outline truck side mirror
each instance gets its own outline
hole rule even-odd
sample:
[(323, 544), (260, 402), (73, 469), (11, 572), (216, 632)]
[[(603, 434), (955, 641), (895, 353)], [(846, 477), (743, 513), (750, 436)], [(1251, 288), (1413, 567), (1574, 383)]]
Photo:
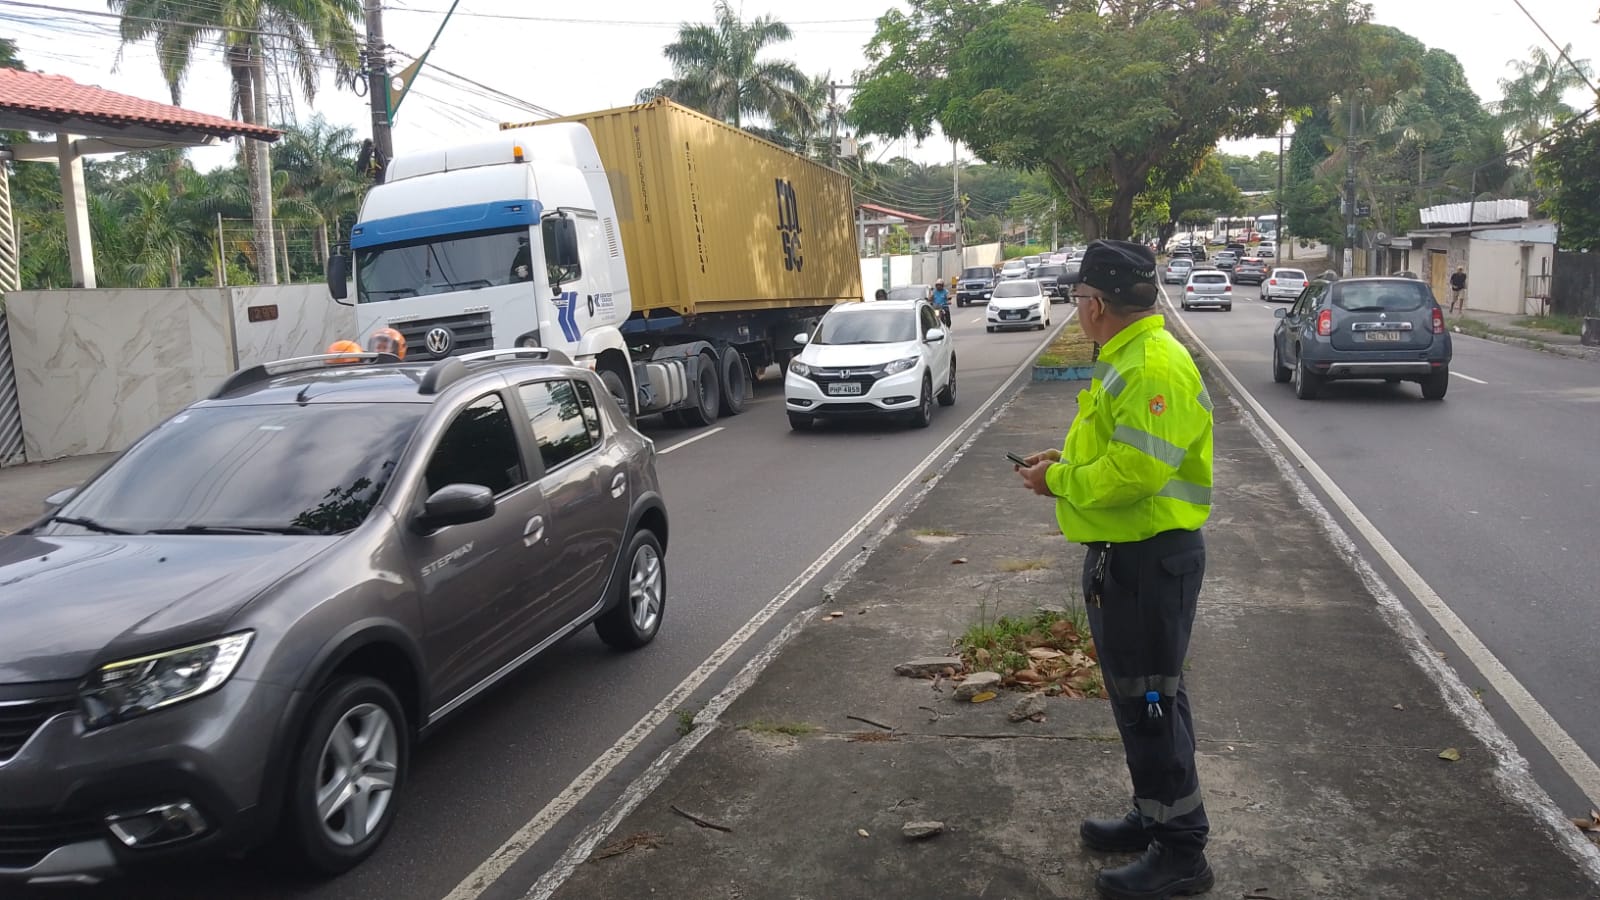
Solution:
[(572, 218), (565, 216), (552, 216), (542, 220), (542, 230), (546, 263), (552, 288), (577, 277), (580, 272), (580, 264), (576, 223)]
[(350, 268), (350, 257), (343, 255), (331, 255), (328, 261), (327, 270), (327, 281), (330, 294), (335, 301), (349, 305), (345, 302), (348, 296), (348, 283)]

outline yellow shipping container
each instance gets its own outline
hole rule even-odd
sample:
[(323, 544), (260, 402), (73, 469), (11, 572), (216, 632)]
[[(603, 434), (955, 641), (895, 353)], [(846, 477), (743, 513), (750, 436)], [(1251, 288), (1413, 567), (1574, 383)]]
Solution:
[(823, 306), (862, 298), (855, 232), (853, 194), (849, 177), (688, 108), (663, 99), (641, 105), (534, 123), (502, 124), (502, 130), (556, 122), (584, 123), (593, 135), (617, 204), (634, 310), (670, 309), (682, 315)]

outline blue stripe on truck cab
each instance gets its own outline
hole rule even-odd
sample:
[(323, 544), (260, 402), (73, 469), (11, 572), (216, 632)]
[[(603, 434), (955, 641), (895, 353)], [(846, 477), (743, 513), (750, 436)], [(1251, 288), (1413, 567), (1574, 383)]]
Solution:
[(352, 228), (349, 242), (352, 249), (408, 242), (446, 235), (532, 225), (540, 221), (543, 206), (535, 199), (516, 199), (427, 210), (359, 223)]

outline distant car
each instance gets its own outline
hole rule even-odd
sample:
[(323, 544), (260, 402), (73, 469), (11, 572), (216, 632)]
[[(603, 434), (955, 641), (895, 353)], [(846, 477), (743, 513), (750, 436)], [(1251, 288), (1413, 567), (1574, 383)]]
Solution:
[(988, 293), (992, 288), (998, 276), (998, 270), (989, 266), (964, 268), (961, 274), (956, 293), (956, 304), (962, 308), (970, 303), (986, 302)]
[(1273, 335), (1273, 379), (1279, 383), (1293, 382), (1297, 398), (1313, 400), (1329, 380), (1382, 379), (1390, 382), (1411, 381), (1419, 383), (1425, 400), (1441, 400), (1446, 396), (1453, 350), (1451, 337), (1444, 325), (1443, 312), (1426, 283), (1411, 278), (1347, 278), (1336, 282), (1312, 281), (1290, 308), (1274, 310), (1279, 321)]
[(1206, 269), (1193, 271), (1188, 277), (1181, 303), (1183, 309), (1188, 310), (1200, 307), (1217, 307), (1231, 312), (1233, 299), (1233, 285), (1224, 271)]
[(1050, 325), (1050, 303), (1038, 281), (1026, 280), (1004, 282), (996, 287), (988, 305), (986, 316), (986, 328), (989, 333), (1008, 328), (1037, 328), (1041, 330)]
[(1246, 257), (1238, 260), (1232, 271), (1233, 283), (1238, 284), (1244, 284), (1261, 285), (1269, 273), (1269, 267), (1265, 261), (1257, 257)]
[(1028, 263), (1023, 259), (1020, 258), (1006, 261), (1002, 266), (999, 279), (1000, 282), (1026, 278), (1028, 273)]
[(1257, 246), (1256, 255), (1261, 258), (1272, 259), (1276, 258), (1276, 246), (1275, 242), (1268, 240), (1264, 240)]
[(932, 285), (924, 284), (917, 284), (891, 288), (887, 291), (887, 300), (894, 301), (906, 301), (923, 300), (931, 302), (934, 289)]
[(1022, 258), (1026, 266), (1027, 277), (1032, 278), (1035, 271), (1042, 263), (1043, 258), (1039, 255), (1030, 255)]
[[(655, 639), (667, 609), (667, 528), (653, 442), (634, 429), (597, 374), (538, 347), (485, 351), (420, 363), (361, 353), (306, 357), (247, 367), (143, 436), (85, 485), (50, 497), (43, 517), (0, 543), (0, 882), (7, 897), (16, 882), (92, 883), (144, 864), (245, 852), (276, 837), (295, 872), (327, 877), (354, 868), (380, 846), (410, 794), (428, 794), (410, 778), (416, 742), (482, 694), (481, 717), (520, 718), (517, 699), (484, 694), (586, 624), (615, 649), (640, 649)], [(618, 677), (620, 665), (597, 659), (587, 678)]]
[(1186, 282), (1190, 274), (1196, 267), (1195, 261), (1186, 256), (1171, 257), (1166, 265), (1162, 282), (1182, 284)]
[(1290, 300), (1296, 299), (1309, 283), (1306, 273), (1301, 269), (1279, 268), (1271, 271), (1266, 281), (1261, 284), (1260, 297), (1263, 301)]
[(929, 426), (935, 402), (948, 407), (956, 401), (957, 360), (952, 336), (942, 325), (932, 305), (922, 300), (839, 304), (825, 314), (813, 334), (795, 336), (803, 349), (788, 368), (785, 380), (786, 407), (791, 428), (804, 431), (824, 417), (906, 418), (915, 428)]
[(1041, 265), (1034, 273), (1034, 280), (1039, 282), (1043, 291), (1053, 302), (1066, 302), (1067, 285), (1060, 285), (1060, 280), (1067, 272), (1066, 265)]
[(1216, 268), (1223, 270), (1228, 270), (1233, 268), (1237, 261), (1239, 252), (1228, 250), (1218, 252), (1215, 256), (1213, 261)]

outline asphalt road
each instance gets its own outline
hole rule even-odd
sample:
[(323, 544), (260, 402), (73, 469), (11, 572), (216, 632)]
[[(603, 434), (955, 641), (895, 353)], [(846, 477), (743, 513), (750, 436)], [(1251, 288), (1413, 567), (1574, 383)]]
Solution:
[[(1600, 629), (1595, 603), (1600, 577), (1600, 555), (1595, 552), (1600, 481), (1595, 455), (1600, 444), (1600, 365), (1455, 334), (1450, 392), (1442, 403), (1425, 403), (1416, 384), (1334, 383), (1315, 401), (1298, 401), (1289, 386), (1270, 379), (1273, 308), (1256, 300), (1254, 288), (1244, 288), (1232, 312), (1202, 311), (1179, 313), (1244, 386), (1335, 481), (1420, 575), (1592, 758), (1600, 754), (1600, 684), (1593, 676)], [(1494, 695), (1485, 701), (1530, 761), (1542, 785), (1574, 816), (1588, 811), (1591, 805)], [(1460, 656), (1450, 656), (1468, 686), (1485, 686), (1487, 680)], [(1393, 573), (1379, 564), (1379, 570), (1402, 599), (1413, 600)], [(1441, 635), (1424, 614), (1417, 619), (1437, 642)]]
[[(53, 889), (37, 892), (37, 897), (136, 900), (245, 900), (294, 897), (321, 900), (438, 900), (453, 889), (755, 614), (801, 574), (978, 408), (1039, 347), (1044, 336), (1037, 332), (984, 333), (981, 308), (953, 309), (958, 363), (958, 403), (937, 408), (931, 428), (920, 430), (889, 424), (830, 425), (804, 434), (791, 432), (784, 411), (781, 382), (773, 376), (757, 384), (755, 400), (742, 415), (720, 421), (716, 429), (683, 430), (644, 425), (663, 453), (659, 467), (672, 525), (667, 616), (658, 640), (638, 654), (613, 654), (588, 629), (556, 648), (466, 709), (416, 753), (405, 807), (384, 846), (366, 864), (339, 880), (318, 885), (298, 884), (259, 860), (229, 861), (137, 875), (93, 889)], [(498, 882), (480, 895), (491, 900), (521, 896), (580, 829), (598, 816), (647, 765), (678, 736), (670, 718)], [(692, 696), (690, 708), (719, 691), (740, 665), (792, 616), (782, 612)], [(793, 611), (818, 602), (826, 570), (792, 601)], [(1052, 316), (1059, 325), (1071, 307), (1056, 305)]]

